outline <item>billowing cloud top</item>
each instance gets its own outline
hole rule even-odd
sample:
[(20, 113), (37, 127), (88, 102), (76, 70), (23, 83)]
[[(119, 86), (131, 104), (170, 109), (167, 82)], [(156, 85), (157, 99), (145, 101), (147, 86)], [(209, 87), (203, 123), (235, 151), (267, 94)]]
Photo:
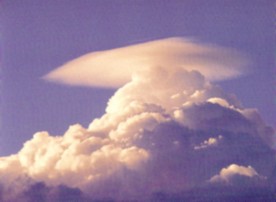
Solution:
[[(0, 158), (0, 200), (5, 202), (30, 201), (117, 201), (240, 201), (246, 197), (256, 198), (260, 201), (273, 201), (274, 197), (276, 177), (276, 157), (275, 150), (272, 146), (275, 139), (275, 131), (263, 122), (256, 109), (250, 109), (242, 108), (236, 98), (226, 93), (220, 88), (210, 82), (208, 72), (214, 72), (205, 56), (212, 52), (213, 57), (225, 54), (216, 50), (173, 39), (163, 41), (151, 42), (156, 47), (151, 49), (148, 44), (130, 48), (132, 55), (136, 50), (138, 55), (148, 55), (145, 60), (162, 60), (159, 53), (173, 61), (139, 71), (132, 75), (132, 80), (119, 89), (109, 101), (105, 114), (101, 117), (92, 121), (87, 129), (78, 124), (72, 126), (61, 136), (52, 136), (47, 132), (37, 132), (23, 147), (17, 154)], [(196, 58), (203, 67), (195, 70), (193, 64), (191, 69), (181, 67), (181, 54), (177, 56), (178, 51), (172, 52), (169, 45), (182, 50), (183, 46), (187, 46), (185, 55), (190, 55)], [(116, 57), (114, 64), (125, 56), (127, 49), (111, 50), (109, 59)], [(104, 54), (99, 53), (97, 64), (105, 58)], [(228, 71), (223, 61), (220, 68), (224, 69), (224, 75)], [(136, 69), (136, 58), (132, 60)], [(128, 66), (132, 65), (132, 61), (128, 59)], [(229, 75), (235, 75), (230, 68)], [(70, 73), (73, 66), (68, 67)], [(157, 52), (158, 58), (152, 52)], [(62, 68), (56, 71), (64, 72)], [(73, 71), (83, 71), (77, 68)], [(115, 86), (122, 84), (117, 82)]]
[(130, 81), (134, 71), (135, 72), (158, 66), (164, 66), (177, 67), (188, 70), (196, 70), (201, 72), (204, 76), (210, 80), (217, 80), (233, 78), (243, 73), (246, 62), (244, 58), (238, 53), (235, 51), (212, 45), (202, 44), (180, 38), (168, 38), (170, 39), (165, 39), (105, 51), (93, 52), (85, 55), (73, 60), (49, 73), (42, 78), (49, 81), (71, 85), (86, 86), (93, 86), (117, 88)]

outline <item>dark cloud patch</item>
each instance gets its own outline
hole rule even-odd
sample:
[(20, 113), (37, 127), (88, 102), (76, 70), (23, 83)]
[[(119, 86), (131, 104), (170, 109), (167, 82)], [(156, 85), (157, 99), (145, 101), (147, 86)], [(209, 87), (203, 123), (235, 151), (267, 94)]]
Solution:
[(47, 186), (45, 183), (41, 182), (37, 182), (39, 183), (35, 183), (29, 187), (24, 191), (15, 196), (3, 199), (1, 194), (0, 196), (1, 202), (115, 202), (116, 200), (109, 197), (94, 197), (90, 195), (83, 193), (80, 189), (76, 188), (71, 188), (64, 185), (54, 186)]
[(160, 192), (152, 195), (151, 201), (167, 202), (171, 201), (178, 202), (188, 201), (189, 202), (265, 202), (263, 201), (270, 202), (275, 202), (276, 198), (276, 192), (266, 187), (248, 187), (244, 188), (236, 187), (213, 186), (209, 187), (196, 187), (192, 189), (179, 193), (173, 194), (168, 194)]
[(76, 188), (71, 188), (63, 185), (57, 186), (48, 186), (43, 183), (44, 182), (38, 182), (40, 183), (35, 183), (28, 187), (26, 188), (28, 189), (14, 196), (11, 195), (7, 197), (2, 197), (1, 200), (3, 202), (86, 202), (95, 201), (90, 197), (86, 195), (80, 190)]

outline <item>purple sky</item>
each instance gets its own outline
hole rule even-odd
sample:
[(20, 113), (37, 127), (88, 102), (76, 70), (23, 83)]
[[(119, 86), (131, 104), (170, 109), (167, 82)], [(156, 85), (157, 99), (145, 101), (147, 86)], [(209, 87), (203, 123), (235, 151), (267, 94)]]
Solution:
[(93, 119), (102, 115), (109, 97), (113, 94), (114, 90), (72, 87), (63, 86), (44, 82), (40, 77), (66, 62), (86, 53), (99, 50), (103, 50), (151, 40), (177, 36), (197, 39), (203, 42), (212, 43), (236, 49), (246, 54), (251, 62), (250, 69), (252, 73), (237, 79), (221, 82), (220, 84), (226, 91), (235, 93), (245, 106), (258, 108), (265, 121), (275, 127), (276, 126), (275, 79), (274, 51), (273, 47), (274, 33), (273, 2), (268, 0), (258, 1), (237, 0), (233, 1), (183, 1), (179, 0), (171, 1), (116, 1), (100, 0), (96, 1), (84, 0), (79, 1), (67, 0), (53, 1), (21, 0), (3, 0), (1, 4), (1, 33), (3, 77), (2, 98), (2, 120), (0, 154), (4, 155), (14, 153), (21, 148), (22, 144), (33, 136), (36, 131), (46, 130), (53, 134), (62, 134), (70, 124), (80, 123), (86, 127)]

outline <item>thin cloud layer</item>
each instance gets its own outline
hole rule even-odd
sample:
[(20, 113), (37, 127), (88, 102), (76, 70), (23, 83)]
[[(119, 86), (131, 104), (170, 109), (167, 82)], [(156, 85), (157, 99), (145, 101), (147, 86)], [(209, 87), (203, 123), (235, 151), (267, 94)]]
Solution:
[[(220, 183), (221, 189), (231, 191), (241, 184), (245, 184), (245, 196), (251, 196), (255, 187), (261, 187), (263, 191), (259, 193), (260, 197), (273, 197), (273, 190), (276, 164), (275, 151), (270, 143), (275, 140), (274, 130), (263, 122), (259, 115), (257, 110), (242, 108), (237, 100), (212, 83), (199, 71), (183, 69), (178, 66), (168, 66), (160, 63), (159, 65), (134, 72), (132, 80), (119, 89), (108, 102), (105, 115), (92, 121), (87, 129), (78, 124), (72, 126), (61, 136), (52, 136), (47, 132), (37, 132), (23, 147), (17, 154), (0, 158), (0, 180), (2, 201), (14, 201), (20, 196), (34, 202), (39, 197), (46, 201), (54, 197), (57, 202), (64, 196), (62, 190), (75, 194), (79, 201), (99, 200), (130, 201), (164, 201), (203, 200), (213, 190), (218, 190), (215, 182), (231, 182), (239, 176), (238, 183), (232, 183), (229, 189), (229, 183)], [(33, 190), (40, 190), (39, 195), (33, 195)], [(198, 193), (196, 199), (194, 193)], [(247, 180), (257, 178), (258, 180)]]
[(69, 85), (86, 86), (95, 86), (109, 88), (117, 88), (130, 81), (134, 72), (140, 71), (157, 66), (169, 66), (173, 68), (177, 67), (182, 69), (191, 70), (197, 70), (210, 80), (220, 80), (232, 78), (243, 74), (245, 70), (246, 60), (236, 51), (208, 44), (202, 44), (180, 38), (169, 38), (125, 47), (104, 51), (93, 52), (80, 57), (69, 62), (47, 74), (42, 78), (48, 81)]

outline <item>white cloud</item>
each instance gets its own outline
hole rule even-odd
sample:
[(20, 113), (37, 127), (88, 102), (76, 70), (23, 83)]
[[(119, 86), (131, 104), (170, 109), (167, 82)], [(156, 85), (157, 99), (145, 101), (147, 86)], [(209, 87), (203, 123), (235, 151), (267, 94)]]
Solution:
[(117, 88), (130, 81), (133, 73), (146, 70), (149, 68), (161, 66), (167, 66), (178, 69), (195, 70), (200, 71), (206, 78), (213, 80), (221, 80), (238, 76), (244, 73), (246, 62), (244, 58), (236, 51), (220, 47), (210, 44), (202, 44), (180, 38), (171, 38), (161, 40), (109, 50), (90, 53), (73, 60), (54, 70), (43, 77), (46, 80), (63, 84), (83, 86), (96, 86)]
[(199, 145), (195, 146), (194, 149), (205, 149), (205, 148), (217, 146), (219, 143), (223, 138), (223, 136), (219, 135), (217, 138), (211, 137), (207, 140), (203, 140), (205, 141), (203, 142)]
[(213, 176), (210, 180), (211, 183), (220, 182), (231, 183), (231, 182), (235, 177), (239, 176), (243, 177), (250, 178), (256, 177), (261, 178), (261, 177), (256, 171), (253, 167), (249, 166), (245, 167), (246, 166), (240, 166), (236, 164), (232, 164), (227, 167), (222, 169), (218, 175)]
[[(267, 130), (265, 124), (258, 115), (257, 111), (241, 108), (237, 101), (225, 93), (218, 86), (214, 85), (199, 71), (205, 69), (190, 70), (164, 65), (150, 68), (135, 73), (131, 81), (119, 89), (109, 101), (105, 114), (91, 123), (87, 129), (77, 124), (72, 126), (61, 136), (52, 136), (46, 132), (37, 132), (23, 147), (16, 155), (0, 158), (0, 183), (5, 187), (4, 192), (11, 193), (10, 188), (19, 183), (16, 193), (23, 191), (32, 184), (36, 182), (42, 182), (47, 186), (65, 185), (70, 188), (78, 188), (96, 198), (109, 197), (119, 200), (146, 199), (156, 192), (177, 193), (195, 186), (199, 186), (216, 173), (222, 169), (221, 173), (215, 178), (229, 179), (235, 175), (251, 177), (256, 175), (269, 176), (274, 168), (275, 164), (275, 153), (264, 140), (271, 138), (271, 131)], [(215, 54), (217, 50), (212, 51), (208, 48), (173, 39), (167, 41), (152, 42), (159, 47), (164, 45), (182, 50), (183, 46), (188, 46), (186, 53), (196, 54), (197, 59), (203, 57), (206, 52)], [(150, 43), (145, 46), (140, 45), (129, 50), (139, 53), (143, 50), (148, 54), (153, 50), (148, 47)], [(162, 48), (162, 54), (171, 54), (169, 50)], [(252, 167), (235, 166), (238, 162)], [(125, 48), (122, 55), (119, 50), (117, 59), (125, 55)], [(209, 65), (207, 61), (205, 73), (209, 71)], [(113, 55), (113, 49), (110, 54)]]
[(221, 106), (229, 108), (230, 107), (229, 103), (224, 99), (220, 98), (213, 97), (215, 98), (211, 98), (207, 100), (207, 102), (214, 103), (221, 105)]

